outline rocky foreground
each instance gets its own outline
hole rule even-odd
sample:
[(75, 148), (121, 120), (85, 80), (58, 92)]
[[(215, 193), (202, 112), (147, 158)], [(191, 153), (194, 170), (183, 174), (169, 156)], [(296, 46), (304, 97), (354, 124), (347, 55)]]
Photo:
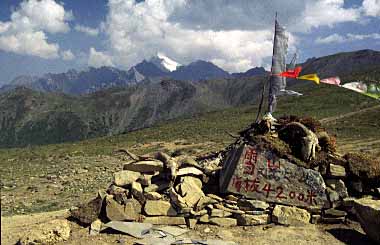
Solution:
[[(185, 237), (186, 227), (192, 229), (201, 224), (209, 224), (224, 228), (237, 226), (280, 225), (299, 227), (304, 225), (326, 223), (331, 224), (348, 223), (350, 219), (358, 220), (370, 239), (380, 244), (380, 162), (359, 154), (348, 154), (341, 156), (335, 152), (335, 139), (327, 134), (318, 122), (310, 119), (288, 118), (280, 119), (277, 123), (266, 119), (240, 132), (235, 142), (223, 151), (194, 159), (183, 155), (177, 156), (159, 152), (144, 156), (137, 156), (127, 150), (119, 150), (129, 156), (131, 160), (123, 165), (123, 171), (115, 172), (113, 181), (107, 190), (99, 192), (96, 198), (89, 202), (71, 210), (71, 217), (84, 227), (89, 227), (89, 236), (114, 231), (125, 233), (138, 239), (135, 244), (237, 244), (224, 240), (192, 240)], [(44, 229), (37, 235), (29, 234), (20, 239), (20, 244), (52, 243), (69, 239), (65, 219), (51, 225), (55, 230)], [(59, 227), (65, 227), (61, 232)]]

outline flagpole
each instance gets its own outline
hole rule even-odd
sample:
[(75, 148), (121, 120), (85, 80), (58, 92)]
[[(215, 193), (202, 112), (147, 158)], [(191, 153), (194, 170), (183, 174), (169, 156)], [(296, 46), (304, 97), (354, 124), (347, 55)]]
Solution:
[(278, 16), (278, 12), (276, 10), (275, 15), (275, 27), (273, 39), (273, 45), (272, 56), (271, 73), (269, 77), (268, 84), (268, 113), (271, 113), (271, 83), (272, 77), (274, 73), (273, 69), (274, 65), (274, 61), (273, 58), (275, 53), (276, 39), (276, 25)]

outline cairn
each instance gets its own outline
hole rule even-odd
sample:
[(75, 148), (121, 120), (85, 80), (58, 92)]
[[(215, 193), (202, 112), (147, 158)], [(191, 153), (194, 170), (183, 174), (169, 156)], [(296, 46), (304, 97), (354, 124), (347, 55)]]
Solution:
[[(123, 165), (123, 170), (114, 173), (113, 181), (106, 191), (100, 191), (95, 199), (71, 211), (72, 216), (84, 225), (89, 225), (94, 232), (101, 230), (100, 226), (111, 221), (126, 221), (146, 223), (156, 225), (186, 225), (191, 229), (198, 223), (206, 223), (224, 227), (261, 225), (272, 223), (287, 225), (302, 225), (306, 223), (344, 223), (347, 217), (357, 217), (367, 234), (374, 239), (379, 239), (380, 205), (376, 198), (380, 198), (380, 162), (358, 154), (339, 155), (336, 151), (336, 139), (324, 130), (319, 122), (309, 118), (285, 117), (275, 122), (264, 119), (239, 133), (234, 143), (222, 151), (197, 158), (186, 156), (171, 156), (163, 152), (154, 153), (147, 156), (138, 156), (126, 150), (121, 150), (132, 159)], [(368, 217), (368, 212), (363, 211), (368, 205), (372, 207), (374, 217)], [(360, 198), (365, 195), (371, 195), (364, 200)]]

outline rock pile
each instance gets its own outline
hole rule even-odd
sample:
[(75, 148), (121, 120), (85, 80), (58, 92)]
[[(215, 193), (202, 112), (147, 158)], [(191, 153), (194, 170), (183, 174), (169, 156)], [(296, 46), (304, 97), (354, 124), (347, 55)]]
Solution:
[(348, 213), (369, 213), (369, 211), (361, 212), (358, 202), (354, 202), (350, 196), (372, 195), (374, 202), (379, 203), (375, 198), (380, 198), (380, 162), (358, 154), (349, 154), (342, 156), (336, 153), (335, 139), (326, 132), (317, 121), (307, 118), (286, 117), (281, 119), (276, 123), (265, 119), (241, 132), (237, 140), (223, 151), (196, 159), (182, 155), (173, 157), (163, 152), (159, 152), (148, 156), (137, 156), (125, 150), (132, 160), (124, 164), (123, 170), (115, 173), (113, 182), (106, 191), (100, 191), (95, 199), (72, 211), (72, 216), (85, 225), (91, 225), (95, 233), (100, 229), (101, 224), (113, 221), (130, 221), (154, 224), (171, 225), (186, 225), (192, 229), (197, 223), (206, 223), (226, 227), (260, 225), (272, 222), (284, 225), (301, 225), (307, 223), (329, 223), (344, 222)]

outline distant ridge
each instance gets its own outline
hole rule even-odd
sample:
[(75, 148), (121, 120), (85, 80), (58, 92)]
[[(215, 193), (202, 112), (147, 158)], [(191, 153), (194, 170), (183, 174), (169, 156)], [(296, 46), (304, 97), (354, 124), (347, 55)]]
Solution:
[[(171, 79), (197, 82), (203, 80), (217, 79), (240, 78), (259, 76), (263, 76), (269, 74), (263, 67), (256, 67), (242, 73), (229, 73), (211, 62), (199, 60), (186, 65), (182, 65), (161, 54), (152, 57), (148, 60), (144, 60), (126, 71), (111, 67), (89, 68), (83, 71), (69, 70), (68, 72), (55, 74), (49, 73), (40, 77), (30, 76), (20, 76), (16, 78), (7, 85), (0, 87), (0, 93), (11, 90), (19, 86), (24, 86), (37, 91), (48, 92), (59, 92), (74, 95), (88, 94), (97, 91), (114, 87), (125, 87), (146, 81), (151, 81), (158, 82), (164, 79)], [(369, 78), (378, 76), (380, 72), (380, 52), (372, 50), (360, 50), (351, 52), (339, 53), (318, 58), (312, 58), (301, 64), (303, 68), (302, 74), (317, 73), (322, 78), (333, 76), (340, 76), (343, 82), (350, 81), (346, 79), (358, 79), (365, 80)], [(289, 84), (297, 83), (300, 81), (293, 81), (289, 80)]]

